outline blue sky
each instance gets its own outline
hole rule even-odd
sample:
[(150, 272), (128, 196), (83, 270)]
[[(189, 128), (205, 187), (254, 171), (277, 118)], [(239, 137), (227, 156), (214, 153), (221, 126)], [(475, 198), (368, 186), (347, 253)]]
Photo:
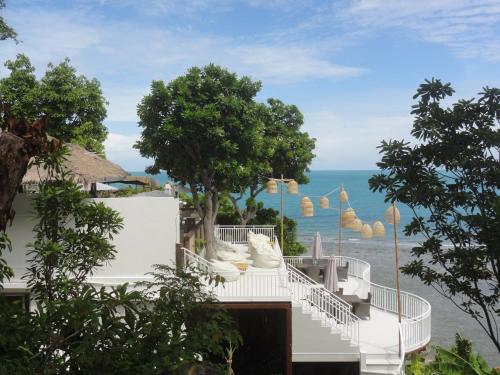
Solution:
[[(110, 132), (106, 145), (107, 157), (129, 170), (141, 170), (150, 163), (142, 158), (132, 148), (140, 133), (137, 123), (136, 105), (148, 91), (152, 80), (161, 79), (167, 81), (185, 72), (189, 67), (213, 62), (263, 82), (263, 89), (257, 100), (274, 97), (298, 106), (305, 116), (304, 129), (317, 139), (316, 157), (311, 169), (373, 169), (379, 158), (376, 148), (382, 139), (410, 138), (412, 97), (417, 87), (425, 78), (436, 77), (451, 82), (456, 91), (456, 98), (472, 98), (484, 85), (500, 87), (500, 0), (442, 0), (438, 1), (366, 0), (326, 1), (302, 0), (140, 0), (76, 0), (59, 1), (37, 0), (8, 0), (3, 14), (18, 33), (22, 43), (3, 42), (0, 54), (2, 62), (22, 52), (30, 56), (40, 76), (49, 62), (59, 63), (67, 55), (81, 74), (98, 79), (109, 102), (107, 124)], [(2, 66), (0, 76), (7, 74)]]

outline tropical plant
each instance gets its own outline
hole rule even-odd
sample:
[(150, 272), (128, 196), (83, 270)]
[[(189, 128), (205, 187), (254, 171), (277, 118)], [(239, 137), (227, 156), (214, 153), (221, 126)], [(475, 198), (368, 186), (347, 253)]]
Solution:
[(88, 201), (86, 193), (59, 168), (66, 149), (60, 149), (43, 159), (43, 166), (48, 169), (48, 178), (39, 185), (39, 193), (32, 196), (34, 210), (38, 217), (34, 230), (35, 238), (29, 249), (29, 265), (24, 278), (30, 288), (32, 310), (25, 312), (0, 293), (0, 374), (94, 374), (98, 373), (179, 374), (192, 365), (222, 370), (224, 366), (224, 352), (227, 342), (241, 342), (230, 317), (207, 290), (205, 276), (163, 265), (157, 265), (152, 273), (152, 281), (140, 284), (131, 289), (126, 285), (103, 287), (92, 284), (89, 278), (97, 268), (113, 260), (116, 250), (111, 241), (122, 227), (122, 220), (117, 213), (100, 202)]
[(454, 91), (449, 83), (444, 84), (439, 80), (431, 79), (420, 86), (414, 98), (419, 100), (411, 112), (415, 117), (412, 133), (416, 141), (414, 145), (404, 141), (384, 141), (380, 147), (383, 156), (378, 165), (383, 172), (372, 177), (369, 182), (372, 191), (386, 191), (386, 201), (397, 201), (409, 206), (415, 214), (413, 221), (405, 227), (405, 235), (423, 235), (427, 239), (412, 249), (413, 260), (402, 268), (403, 273), (420, 278), (425, 284), (430, 285), (457, 307), (477, 321), (500, 352), (500, 340), (498, 328), (500, 293), (500, 161), (500, 89), (485, 87), (477, 99), (461, 100), (449, 107), (443, 106), (442, 102), (448, 99)]
[(406, 375), (491, 375), (500, 374), (497, 370), (490, 368), (486, 362), (479, 354), (475, 355), (472, 350), (472, 343), (457, 333), (455, 339), (455, 344), (451, 349), (447, 349), (440, 347), (435, 347), (435, 357), (433, 361), (425, 363), (424, 358), (417, 354), (413, 354), (411, 358), (410, 364), (406, 366)]

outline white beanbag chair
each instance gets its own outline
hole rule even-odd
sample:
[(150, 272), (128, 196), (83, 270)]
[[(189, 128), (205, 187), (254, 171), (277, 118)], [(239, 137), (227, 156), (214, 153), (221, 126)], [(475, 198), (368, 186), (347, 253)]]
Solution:
[(240, 272), (238, 268), (229, 262), (225, 262), (216, 260), (212, 260), (211, 263), (213, 273), (221, 276), (227, 282), (237, 281), (240, 276)]
[(271, 245), (267, 236), (261, 235), (256, 235), (250, 231), (248, 234), (248, 241), (250, 252), (254, 261), (254, 266), (260, 268), (277, 268), (281, 266), (282, 260), (281, 254), (278, 254)]
[(216, 237), (215, 242), (216, 251), (223, 251), (237, 253), (244, 253), (242, 254), (248, 253), (248, 249), (247, 248), (243, 246), (239, 246), (235, 244), (221, 240), (217, 238)]
[(250, 257), (250, 254), (232, 252), (220, 250), (216, 252), (218, 259), (222, 261), (237, 262), (243, 262), (248, 258)]

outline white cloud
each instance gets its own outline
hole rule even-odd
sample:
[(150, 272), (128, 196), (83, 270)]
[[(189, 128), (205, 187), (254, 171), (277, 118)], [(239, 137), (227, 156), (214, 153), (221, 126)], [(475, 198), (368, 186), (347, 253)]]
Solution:
[(145, 167), (152, 163), (148, 159), (142, 158), (137, 150), (133, 148), (134, 144), (139, 140), (140, 136), (139, 134), (126, 135), (115, 133), (109, 133), (104, 145), (107, 159), (120, 165), (125, 169), (129, 171), (143, 171)]
[(317, 139), (316, 143), (317, 155), (313, 162), (312, 169), (376, 169), (376, 162), (380, 160), (377, 148), (383, 139), (411, 140), (410, 131), (413, 117), (406, 115), (375, 115), (371, 116), (359, 115), (340, 115), (330, 111), (319, 111), (315, 112), (305, 113), (305, 129), (313, 137)]
[(500, 59), (500, 39), (498, 35), (498, 26), (500, 22), (500, 1), (496, 0), (428, 0), (412, 1), (390, 0), (350, 0), (331, 8), (330, 13), (316, 16), (314, 24), (318, 27), (324, 27), (326, 23), (336, 20), (348, 28), (358, 27), (361, 33), (365, 35), (386, 29), (398, 29), (404, 32), (408, 37), (446, 45), (459, 57), (479, 57), (495, 60)]

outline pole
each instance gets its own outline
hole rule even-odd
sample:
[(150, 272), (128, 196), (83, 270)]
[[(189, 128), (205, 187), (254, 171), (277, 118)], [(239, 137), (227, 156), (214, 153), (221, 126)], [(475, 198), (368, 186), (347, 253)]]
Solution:
[(341, 185), (339, 195), (339, 246), (338, 244), (339, 252), (339, 256), (342, 256), (342, 205), (341, 194), (343, 190), (343, 185)]
[(280, 201), (281, 221), (281, 244), (282, 254), (284, 254), (284, 212), (283, 214), (284, 206), (283, 189), (284, 179), (283, 174), (281, 175), (280, 186)]
[[(392, 205), (393, 217), (394, 235), (395, 255), (396, 277), (397, 299), (398, 321), (401, 325), (401, 306), (400, 283), (399, 260), (399, 251), (398, 244), (397, 229), (396, 206), (394, 201)], [(398, 332), (399, 344), (399, 351), (401, 351), (401, 339)]]

